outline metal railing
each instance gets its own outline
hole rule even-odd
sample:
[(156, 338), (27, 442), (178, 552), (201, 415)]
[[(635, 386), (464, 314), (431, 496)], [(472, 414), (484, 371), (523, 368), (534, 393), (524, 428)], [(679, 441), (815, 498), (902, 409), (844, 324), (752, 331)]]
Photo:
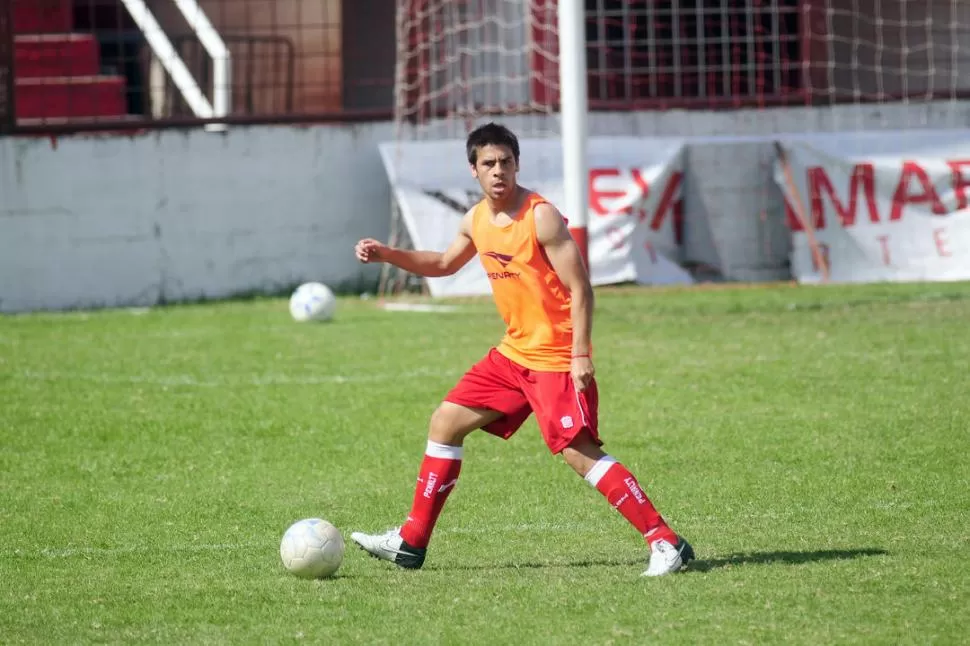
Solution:
[[(391, 119), (394, 54), (393, 6), (377, 1), (349, 2), (338, 0), (276, 0), (266, 4), (245, 0), (0, 0), (0, 134), (55, 134), (82, 131), (120, 131), (208, 126), (217, 129), (234, 124), (345, 122)], [(93, 85), (112, 86), (112, 105), (124, 104), (122, 110), (105, 110), (102, 116), (46, 117), (35, 113), (76, 112), (67, 108), (94, 101), (74, 86), (60, 90), (58, 110), (44, 110), (46, 98), (37, 95), (57, 84), (84, 86), (84, 74)], [(72, 55), (71, 41), (85, 40), (85, 53), (97, 49), (99, 60), (80, 66), (67, 62)], [(35, 58), (28, 43), (58, 39), (57, 35), (65, 36), (61, 51), (48, 47)], [(61, 79), (37, 79), (45, 65), (63, 71)], [(73, 16), (72, 35), (64, 34), (68, 6)], [(29, 102), (25, 93), (16, 101), (15, 92), (27, 84), (33, 94)], [(24, 111), (25, 101), (35, 109)], [(37, 23), (54, 23), (34, 29)]]
[[(143, 0), (121, 0), (153, 52), (152, 64), (161, 65), (192, 110), (195, 116), (205, 120), (224, 117), (228, 114), (231, 85), (231, 61), (228, 49), (211, 23), (195, 0), (174, 0), (175, 4), (187, 22), (193, 33), (212, 58), (214, 71), (211, 103), (176, 51), (168, 37)], [(219, 127), (218, 123), (209, 127)]]
[[(296, 56), (295, 46), (291, 38), (281, 36), (222, 33), (221, 37), (231, 52), (234, 72), (233, 103), (237, 115), (255, 115), (263, 113), (290, 114), (294, 111), (294, 87)], [(215, 82), (215, 74), (212, 66), (208, 64), (204, 47), (192, 34), (182, 34), (172, 38), (174, 49), (193, 75), (204, 85)], [(187, 106), (175, 98), (170, 78), (163, 95), (158, 102), (161, 113), (167, 116), (188, 117)]]

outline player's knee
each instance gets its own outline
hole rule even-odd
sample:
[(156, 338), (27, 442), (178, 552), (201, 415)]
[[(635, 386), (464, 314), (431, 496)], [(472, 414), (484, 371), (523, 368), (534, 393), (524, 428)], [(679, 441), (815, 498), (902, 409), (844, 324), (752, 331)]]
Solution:
[(605, 455), (598, 444), (585, 429), (561, 452), (562, 456), (565, 462), (580, 476), (584, 477), (596, 462)]
[(429, 427), (429, 439), (443, 444), (454, 445), (460, 445), (466, 435), (470, 432), (463, 422), (460, 408), (448, 402), (443, 402), (434, 412), (431, 417)]
[(579, 476), (584, 477), (596, 460), (590, 460), (585, 456), (571, 447), (567, 447), (562, 452), (562, 456), (566, 464), (574, 470)]

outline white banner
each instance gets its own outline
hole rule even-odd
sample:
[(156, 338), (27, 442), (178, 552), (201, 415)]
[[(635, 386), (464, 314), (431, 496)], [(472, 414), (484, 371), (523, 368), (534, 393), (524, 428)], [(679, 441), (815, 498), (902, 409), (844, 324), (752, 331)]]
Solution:
[[(588, 216), (589, 263), (593, 285), (636, 281), (645, 284), (693, 283), (691, 276), (677, 262), (681, 254), (683, 140), (600, 137), (588, 140), (590, 210)], [(456, 236), (460, 219), (481, 197), (481, 191), (467, 164), (464, 140), (416, 142), (393, 142), (380, 144), (380, 152), (412, 243), (418, 249), (444, 251)], [(561, 208), (564, 200), (561, 143), (553, 139), (521, 139), (520, 184), (539, 193)], [(481, 264), (475, 259), (453, 276), (427, 279), (431, 294), (435, 297), (490, 294), (490, 285)]]
[(785, 197), (787, 218), (793, 233), (792, 266), (793, 276), (801, 282), (819, 282), (823, 276), (812, 254), (809, 237), (791, 207), (800, 203), (803, 215), (812, 226), (821, 254), (827, 258), (832, 282), (925, 281), (961, 280), (970, 278), (970, 134), (966, 131), (910, 131), (824, 135), (793, 139), (782, 143), (798, 193), (793, 196), (780, 163), (776, 161), (774, 177)]

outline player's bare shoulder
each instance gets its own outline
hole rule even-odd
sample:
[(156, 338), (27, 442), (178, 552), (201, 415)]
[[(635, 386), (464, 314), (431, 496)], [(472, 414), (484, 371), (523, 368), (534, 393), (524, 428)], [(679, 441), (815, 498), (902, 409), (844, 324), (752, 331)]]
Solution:
[(473, 231), (474, 215), (477, 208), (477, 205), (470, 208), (462, 217), (459, 224), (459, 234), (471, 239), (473, 238)]
[(540, 244), (544, 244), (562, 239), (563, 235), (569, 235), (564, 218), (557, 208), (552, 204), (547, 202), (543, 202), (536, 205), (533, 209), (533, 215), (535, 223), (536, 235), (537, 239)]

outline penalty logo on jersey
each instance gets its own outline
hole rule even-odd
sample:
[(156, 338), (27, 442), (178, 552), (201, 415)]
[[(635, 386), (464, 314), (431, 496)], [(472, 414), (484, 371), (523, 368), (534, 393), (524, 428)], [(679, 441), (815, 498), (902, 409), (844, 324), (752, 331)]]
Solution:
[(509, 263), (513, 260), (513, 256), (502, 254), (493, 251), (489, 251), (482, 254), (485, 257), (491, 258), (497, 261), (503, 268), (507, 267)]

